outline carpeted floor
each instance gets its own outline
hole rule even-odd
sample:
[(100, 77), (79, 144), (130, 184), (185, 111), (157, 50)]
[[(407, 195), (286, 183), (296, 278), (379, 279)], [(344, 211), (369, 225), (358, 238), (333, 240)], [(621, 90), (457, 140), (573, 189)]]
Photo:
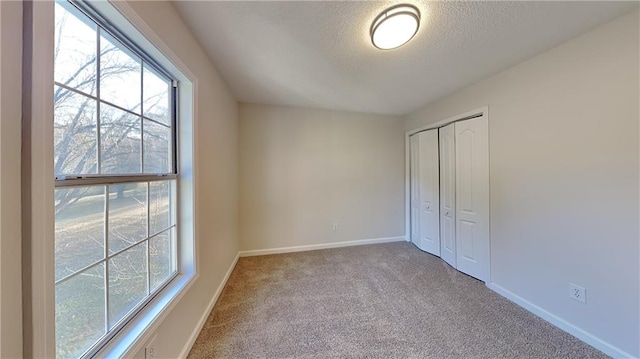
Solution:
[(528, 312), (486, 288), (483, 283), (456, 271), (438, 258), (422, 252), (410, 243), (399, 242), (256, 257), (241, 258), (190, 353), (188, 358), (605, 358), (604, 354)]

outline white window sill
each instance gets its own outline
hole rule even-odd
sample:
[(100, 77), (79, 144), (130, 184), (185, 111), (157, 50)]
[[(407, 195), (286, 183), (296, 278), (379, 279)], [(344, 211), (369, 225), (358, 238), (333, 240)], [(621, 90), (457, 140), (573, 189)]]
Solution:
[(97, 358), (104, 358), (102, 357), (114, 358), (133, 357), (137, 352), (143, 349), (145, 344), (151, 339), (153, 333), (196, 280), (197, 276), (194, 272), (180, 274), (175, 278), (150, 302), (115, 336), (99, 351), (93, 356)]

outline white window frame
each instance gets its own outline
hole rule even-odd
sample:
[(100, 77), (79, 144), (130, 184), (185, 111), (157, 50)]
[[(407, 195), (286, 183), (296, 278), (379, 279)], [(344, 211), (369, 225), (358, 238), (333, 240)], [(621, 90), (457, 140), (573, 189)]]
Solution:
[[(54, 2), (25, 2), (25, 20), (31, 19), (26, 28), (25, 44), (31, 64), (24, 69), (30, 80), (27, 84), (31, 102), (29, 120), (30, 130), (25, 132), (25, 144), (32, 152), (25, 159), (31, 173), (27, 190), (30, 195), (30, 217), (26, 222), (30, 228), (31, 266), (30, 289), (31, 305), (28, 310), (31, 321), (32, 340), (25, 354), (34, 357), (55, 357), (54, 243), (53, 104)], [(119, 1), (108, 2), (96, 1), (90, 5), (131, 41), (135, 43), (178, 81), (178, 142), (178, 170), (180, 177), (178, 184), (179, 201), (178, 206), (178, 275), (150, 302), (95, 354), (96, 357), (129, 357), (141, 350), (163, 320), (198, 278), (196, 218), (196, 157), (197, 109), (195, 101), (197, 97), (197, 77), (127, 3)]]

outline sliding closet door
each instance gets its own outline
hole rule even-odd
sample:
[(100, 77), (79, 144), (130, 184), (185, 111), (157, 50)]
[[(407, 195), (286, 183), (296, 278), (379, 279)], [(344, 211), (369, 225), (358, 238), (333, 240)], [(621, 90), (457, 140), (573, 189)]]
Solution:
[(456, 234), (457, 256), (457, 269), (462, 272), (484, 281), (488, 281), (489, 265), (489, 172), (488, 139), (488, 125), (486, 116), (455, 123), (456, 201)]
[(439, 256), (440, 252), (439, 211), (439, 180), (438, 131), (434, 129), (418, 133), (419, 139), (419, 167), (420, 229), (420, 236), (421, 240), (418, 246), (421, 249), (431, 254)]
[(441, 242), (441, 258), (455, 268), (456, 266), (456, 257), (455, 194), (455, 147), (455, 134), (454, 123), (439, 129), (440, 165), (440, 220)]
[(410, 136), (410, 200), (411, 204), (410, 213), (411, 241), (418, 247), (420, 240), (420, 234), (419, 230), (420, 226), (419, 215), (420, 211), (419, 186), (419, 165), (418, 167), (419, 159), (419, 143), (418, 134)]

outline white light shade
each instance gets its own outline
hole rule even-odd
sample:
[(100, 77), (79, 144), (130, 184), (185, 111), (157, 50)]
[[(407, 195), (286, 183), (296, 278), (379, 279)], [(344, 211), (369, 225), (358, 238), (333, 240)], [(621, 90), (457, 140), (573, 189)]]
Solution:
[(416, 7), (406, 4), (400, 4), (387, 9), (375, 19), (371, 27), (370, 33), (373, 45), (380, 49), (386, 50), (396, 48), (408, 42), (416, 33), (419, 27), (420, 13)]

